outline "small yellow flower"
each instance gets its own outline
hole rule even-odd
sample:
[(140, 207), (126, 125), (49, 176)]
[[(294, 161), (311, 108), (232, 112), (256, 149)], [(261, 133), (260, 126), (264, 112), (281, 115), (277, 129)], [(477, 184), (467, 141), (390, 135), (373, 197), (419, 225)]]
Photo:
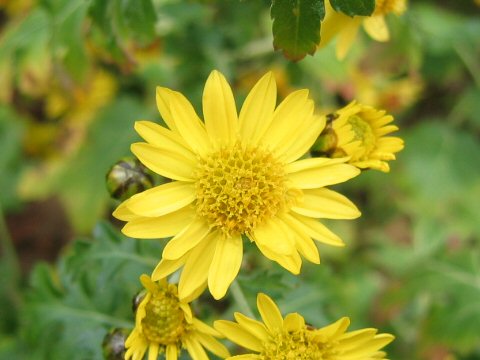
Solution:
[(136, 318), (135, 327), (125, 342), (126, 350), (125, 359), (142, 360), (148, 348), (148, 360), (156, 360), (160, 353), (165, 353), (166, 360), (177, 360), (181, 348), (186, 348), (192, 359), (197, 360), (209, 359), (203, 347), (223, 358), (230, 356), (228, 350), (214, 338), (221, 336), (217, 331), (194, 317), (188, 303), (179, 300), (176, 285), (168, 284), (164, 278), (155, 284), (148, 275), (143, 275), (139, 278), (147, 290), (146, 294), (136, 310)]
[(375, 40), (381, 42), (385, 42), (389, 40), (389, 31), (385, 21), (385, 16), (390, 13), (397, 15), (403, 14), (406, 10), (406, 0), (376, 0), (375, 10), (371, 16), (358, 16), (350, 17), (334, 10), (328, 1), (325, 2), (326, 15), (321, 25), (321, 41), (319, 47), (322, 47), (329, 43), (334, 37), (338, 35), (336, 50), (337, 58), (342, 59), (345, 57), (354, 41), (361, 25), (362, 25), (369, 36)]
[(299, 90), (289, 95), (276, 109), (276, 85), (271, 73), (266, 74), (253, 88), (247, 97), (238, 116), (230, 85), (218, 71), (213, 71), (207, 80), (203, 96), (203, 112), (205, 121), (200, 120), (189, 101), (179, 93), (165, 88), (157, 88), (157, 101), (160, 112), (169, 129), (151, 122), (141, 121), (135, 124), (136, 131), (148, 142), (132, 144), (132, 151), (147, 168), (174, 181), (137, 194), (120, 205), (113, 215), (128, 222), (122, 230), (128, 236), (139, 238), (161, 238), (173, 236), (164, 249), (162, 259), (152, 276), (155, 280), (165, 277), (184, 266), (179, 285), (180, 299), (190, 298), (204, 289), (207, 283), (210, 291), (216, 299), (222, 298), (239, 271), (243, 255), (242, 235), (247, 236), (265, 256), (295, 274), (299, 273), (302, 262), (300, 255), (315, 263), (320, 262), (318, 250), (312, 239), (335, 246), (343, 246), (343, 242), (316, 219), (353, 219), (361, 214), (348, 199), (324, 186), (343, 182), (357, 175), (359, 170), (345, 163), (347, 158), (334, 159), (318, 158), (298, 159), (307, 152), (325, 126), (325, 119), (314, 114), (314, 105), (306, 90)]
[(284, 319), (274, 301), (264, 294), (259, 294), (257, 298), (257, 304), (263, 323), (247, 317), (240, 313), (234, 313), (236, 322), (221, 320), (215, 321), (214, 326), (217, 330), (234, 343), (255, 352), (250, 354), (239, 355), (228, 358), (234, 360), (320, 360), (361, 360), (384, 359), (386, 354), (379, 350), (395, 339), (391, 334), (377, 334), (377, 329), (370, 328), (346, 332), (350, 322), (349, 318), (345, 317), (323, 328), (317, 329), (305, 324), (304, 318), (299, 313), (290, 313)]
[(329, 124), (317, 140), (312, 148), (314, 153), (317, 152), (325, 154), (332, 158), (350, 156), (349, 163), (361, 169), (366, 169), (370, 168), (385, 172), (389, 172), (390, 169), (387, 161), (396, 159), (394, 153), (401, 151), (404, 146), (402, 138), (384, 136), (399, 129), (397, 126), (390, 124), (393, 120), (393, 116), (386, 114), (385, 110), (378, 110), (370, 106), (359, 104), (354, 101), (334, 114), (327, 115), (329, 118)]

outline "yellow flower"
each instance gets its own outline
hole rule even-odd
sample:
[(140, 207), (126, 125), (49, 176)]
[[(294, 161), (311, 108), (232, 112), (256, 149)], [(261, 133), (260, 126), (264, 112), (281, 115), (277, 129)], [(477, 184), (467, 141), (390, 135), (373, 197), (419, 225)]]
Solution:
[(401, 151), (404, 146), (403, 139), (396, 137), (383, 136), (399, 129), (397, 126), (390, 124), (393, 120), (392, 115), (387, 115), (384, 110), (378, 110), (370, 106), (362, 105), (354, 101), (334, 114), (326, 116), (330, 117), (329, 124), (320, 136), (312, 148), (314, 153), (318, 152), (324, 154), (332, 158), (350, 156), (349, 163), (361, 169), (365, 169), (369, 168), (387, 172), (391, 171), (387, 161), (396, 159), (394, 153)]
[(315, 115), (313, 101), (308, 98), (308, 90), (299, 90), (289, 95), (276, 109), (276, 85), (271, 73), (265, 74), (249, 93), (238, 116), (231, 88), (221, 73), (213, 71), (207, 80), (203, 95), (204, 123), (197, 115), (188, 100), (179, 93), (165, 88), (157, 88), (157, 103), (161, 114), (169, 129), (151, 122), (141, 121), (135, 124), (136, 131), (148, 142), (132, 144), (131, 150), (143, 164), (155, 172), (174, 181), (142, 192), (125, 201), (114, 211), (114, 216), (128, 222), (122, 230), (126, 235), (137, 238), (161, 238), (173, 236), (164, 249), (161, 261), (151, 276), (156, 280), (165, 277), (184, 266), (179, 285), (179, 295), (181, 299), (191, 298), (203, 291), (207, 283), (210, 291), (216, 299), (222, 298), (239, 271), (243, 254), (242, 234), (247, 236), (264, 255), (295, 274), (299, 273), (302, 261), (300, 255), (315, 263), (320, 262), (318, 250), (311, 238), (335, 246), (344, 246), (342, 240), (319, 222), (318, 218), (353, 219), (361, 214), (348, 199), (324, 186), (346, 181), (360, 173), (355, 167), (345, 164), (346, 158), (336, 159), (318, 158), (298, 159), (307, 152), (325, 126), (325, 119)]
[(135, 327), (125, 342), (126, 350), (125, 359), (142, 360), (148, 348), (148, 360), (156, 360), (159, 353), (165, 353), (166, 360), (176, 360), (182, 347), (186, 348), (192, 359), (197, 360), (209, 359), (203, 347), (223, 358), (230, 356), (228, 350), (214, 338), (221, 336), (218, 332), (193, 316), (189, 303), (179, 300), (176, 285), (168, 284), (164, 278), (155, 284), (148, 275), (143, 275), (139, 278), (147, 290), (146, 294), (136, 310), (136, 318)]
[(259, 294), (257, 298), (257, 304), (263, 323), (247, 317), (240, 313), (234, 313), (236, 322), (221, 320), (215, 321), (214, 326), (217, 330), (234, 343), (235, 343), (256, 353), (234, 356), (227, 359), (238, 360), (285, 360), (289, 359), (302, 360), (361, 360), (384, 359), (386, 354), (379, 350), (395, 339), (391, 334), (377, 334), (377, 329), (370, 328), (346, 332), (350, 322), (349, 318), (345, 317), (323, 328), (317, 329), (305, 324), (304, 318), (299, 313), (290, 313), (284, 319), (274, 301), (264, 294)]
[(385, 21), (385, 15), (392, 13), (396, 15), (400, 15), (404, 13), (406, 9), (406, 0), (376, 0), (375, 10), (371, 16), (358, 16), (350, 17), (340, 12), (334, 10), (328, 1), (325, 2), (326, 15), (321, 25), (321, 41), (319, 47), (322, 47), (329, 43), (334, 37), (338, 35), (336, 50), (337, 58), (342, 59), (345, 57), (354, 41), (361, 25), (363, 26), (368, 35), (376, 41), (385, 42), (389, 40), (389, 31)]

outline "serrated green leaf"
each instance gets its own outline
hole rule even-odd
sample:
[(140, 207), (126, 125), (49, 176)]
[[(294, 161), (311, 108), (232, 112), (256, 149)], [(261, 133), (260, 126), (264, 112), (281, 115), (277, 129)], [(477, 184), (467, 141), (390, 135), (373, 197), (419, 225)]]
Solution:
[(325, 14), (324, 0), (275, 0), (272, 2), (271, 15), (273, 22), (272, 29), (274, 38), (273, 45), (276, 50), (282, 50), (285, 56), (290, 59), (296, 61), (300, 60), (308, 54), (312, 54), (315, 52), (320, 40), (320, 23)]
[(363, 16), (370, 16), (373, 12), (375, 8), (375, 0), (330, 0), (331, 5), (336, 11), (341, 12), (347, 15), (352, 17), (356, 15)]

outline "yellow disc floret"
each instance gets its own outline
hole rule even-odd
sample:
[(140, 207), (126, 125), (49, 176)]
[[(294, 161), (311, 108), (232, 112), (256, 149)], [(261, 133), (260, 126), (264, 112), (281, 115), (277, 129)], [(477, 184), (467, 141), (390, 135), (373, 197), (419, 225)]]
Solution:
[(238, 143), (233, 146), (221, 149), (200, 160), (196, 176), (197, 214), (204, 217), (211, 226), (220, 230), (226, 235), (249, 234), (256, 226), (273, 217), (285, 206), (287, 189), (285, 183), (286, 176), (283, 165), (269, 152), (257, 147), (245, 147)]
[(144, 336), (148, 341), (166, 345), (178, 342), (186, 330), (187, 325), (184, 313), (180, 306), (178, 298), (176, 294), (176, 287), (172, 285), (165, 288), (159, 288), (157, 292), (153, 294), (145, 305), (145, 316), (141, 322)]
[(328, 348), (323, 349), (313, 340), (314, 334), (305, 329), (301, 329), (296, 331), (278, 333), (263, 344), (263, 350), (261, 354), (264, 360), (315, 360), (324, 359), (325, 349), (328, 354)]
[(353, 115), (348, 118), (347, 122), (351, 127), (352, 132), (353, 130), (354, 136), (354, 141), (356, 140), (360, 141), (364, 150), (364, 155), (368, 155), (375, 147), (376, 141), (376, 136), (370, 124), (361, 117), (357, 115)]

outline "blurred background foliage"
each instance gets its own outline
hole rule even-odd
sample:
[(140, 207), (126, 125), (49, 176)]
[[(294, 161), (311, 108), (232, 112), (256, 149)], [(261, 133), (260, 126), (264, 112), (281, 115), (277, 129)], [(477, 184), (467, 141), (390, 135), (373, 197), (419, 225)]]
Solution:
[[(407, 146), (392, 165), (391, 174), (368, 171), (340, 188), (362, 208), (363, 216), (355, 222), (335, 222), (331, 225), (349, 245), (342, 250), (321, 247), (322, 265), (303, 264), (302, 276), (296, 277), (256, 256), (254, 249), (249, 249), (239, 281), (251, 305), (258, 291), (264, 291), (275, 298), (284, 312), (300, 311), (312, 325), (321, 326), (344, 315), (352, 317), (352, 328), (375, 326), (398, 337), (387, 349), (391, 359), (480, 359), (480, 37), (480, 4), (476, 1), (412, 1), (405, 16), (388, 18), (393, 40), (389, 43), (375, 43), (362, 33), (344, 62), (337, 61), (333, 44), (295, 64), (273, 50), (269, 0), (208, 0), (200, 1), (160, 0), (1, 0), (0, 5), (0, 227), (2, 249), (0, 301), (0, 359), (102, 359), (102, 338), (113, 328), (129, 329), (134, 323), (130, 300), (139, 289), (138, 275), (150, 272), (161, 254), (163, 241), (126, 239), (109, 216), (115, 205), (105, 190), (105, 175), (111, 165), (129, 153), (129, 144), (138, 139), (132, 127), (136, 119), (161, 121), (155, 106), (155, 85), (169, 86), (184, 93), (199, 108), (204, 81), (211, 69), (220, 69), (232, 83), (239, 105), (249, 89), (266, 70), (274, 71), (280, 99), (296, 88), (309, 88), (321, 112), (335, 109), (354, 99), (393, 112)], [(194, 307), (205, 321), (228, 317), (239, 307), (230, 295), (218, 304), (204, 294)]]

